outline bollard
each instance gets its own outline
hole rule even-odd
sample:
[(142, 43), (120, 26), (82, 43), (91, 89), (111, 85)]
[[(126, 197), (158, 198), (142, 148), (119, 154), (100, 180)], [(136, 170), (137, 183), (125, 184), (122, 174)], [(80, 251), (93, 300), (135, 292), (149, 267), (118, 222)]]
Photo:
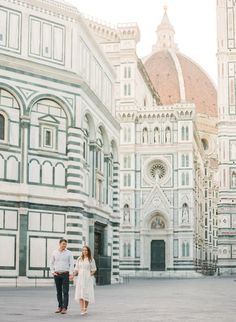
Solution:
[(37, 288), (37, 276), (35, 276), (35, 288)]

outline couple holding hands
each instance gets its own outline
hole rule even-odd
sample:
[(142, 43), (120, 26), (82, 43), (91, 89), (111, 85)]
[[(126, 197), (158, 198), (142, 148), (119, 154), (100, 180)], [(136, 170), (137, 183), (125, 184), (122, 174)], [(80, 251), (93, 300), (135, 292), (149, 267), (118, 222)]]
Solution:
[(88, 310), (88, 304), (94, 302), (94, 275), (96, 271), (96, 265), (94, 260), (91, 254), (91, 249), (87, 246), (83, 246), (82, 250), (82, 254), (76, 261), (75, 268), (74, 265), (74, 260), (71, 251), (67, 250), (67, 240), (62, 238), (59, 242), (59, 248), (53, 252), (51, 257), (50, 264), (50, 268), (51, 272), (54, 277), (57, 292), (58, 308), (55, 312), (56, 313), (66, 314), (68, 306), (69, 298), (69, 281), (73, 281), (74, 276), (78, 276), (76, 283), (75, 295), (75, 299), (80, 305), (81, 315), (87, 314)]

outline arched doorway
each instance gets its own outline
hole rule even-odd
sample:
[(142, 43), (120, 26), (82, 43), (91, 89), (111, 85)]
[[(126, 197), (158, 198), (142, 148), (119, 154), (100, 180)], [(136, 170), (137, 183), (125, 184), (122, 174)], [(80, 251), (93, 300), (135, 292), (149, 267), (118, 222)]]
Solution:
[(165, 241), (163, 240), (152, 240), (151, 243), (151, 271), (165, 271), (166, 264), (165, 261)]
[(166, 244), (164, 234), (165, 236), (166, 223), (163, 216), (161, 214), (157, 213), (152, 217), (150, 224), (151, 231), (152, 237), (151, 235), (150, 252), (150, 270), (153, 271), (165, 271), (166, 267)]

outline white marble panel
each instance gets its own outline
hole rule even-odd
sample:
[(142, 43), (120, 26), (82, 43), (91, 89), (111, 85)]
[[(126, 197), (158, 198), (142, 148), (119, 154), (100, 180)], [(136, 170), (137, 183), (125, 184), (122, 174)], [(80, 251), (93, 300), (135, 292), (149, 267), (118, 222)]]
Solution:
[(28, 229), (31, 230), (40, 230), (40, 213), (36, 212), (29, 212), (28, 219)]
[(53, 31), (54, 43), (53, 41), (54, 45), (53, 56), (54, 59), (59, 61), (63, 61), (63, 41), (64, 43), (63, 36), (63, 29), (60, 28), (55, 26)]
[(64, 186), (65, 186), (65, 169), (63, 165), (61, 164), (57, 164), (55, 167), (55, 185)]
[(20, 16), (18, 14), (14, 13), (10, 13), (9, 16), (9, 31), (8, 35), (9, 39), (8, 41), (9, 43), (9, 48), (15, 49), (15, 50), (19, 49), (19, 44), (20, 42), (19, 35), (20, 29), (19, 31), (20, 23), (19, 25), (20, 20)]
[(58, 249), (59, 242), (59, 238), (57, 239), (48, 238), (47, 241), (47, 267), (50, 267), (50, 259), (53, 251), (57, 249)]
[(53, 217), (51, 213), (42, 213), (41, 216), (41, 230), (44, 231), (52, 231), (52, 226), (53, 228), (52, 221)]
[(0, 229), (3, 228), (4, 228), (4, 210), (0, 209)]
[(43, 37), (43, 46), (42, 44), (43, 55), (44, 57), (51, 58), (52, 54), (52, 27), (51, 25), (47, 23), (43, 23), (43, 27), (42, 25), (43, 31), (42, 30)]
[(39, 21), (35, 20), (32, 19), (31, 22), (30, 39), (30, 47), (31, 53), (36, 55), (40, 55), (40, 49), (41, 35), (40, 37), (41, 29), (41, 24)]
[(53, 181), (53, 169), (52, 165), (48, 162), (45, 162), (42, 166), (42, 182), (43, 184), (47, 184), (52, 185)]
[(46, 239), (44, 238), (35, 238), (31, 237), (30, 240), (30, 267), (45, 267), (46, 251)]
[(1, 9), (0, 12), (0, 46), (1, 46), (5, 47), (6, 45), (6, 38), (7, 22), (7, 12), (3, 9)]
[(17, 211), (11, 210), (5, 210), (5, 228), (8, 229), (17, 229)]
[(226, 215), (228, 214), (224, 215), (220, 215), (219, 218), (219, 228), (230, 228), (230, 215)]
[(5, 246), (4, 247), (0, 253), (0, 266), (4, 266), (13, 267), (15, 266), (15, 236), (4, 236), (0, 235), (0, 244)]
[(65, 216), (63, 215), (55, 214), (54, 217), (54, 232), (64, 232), (65, 228)]
[(19, 166), (18, 162), (15, 157), (9, 157), (7, 161), (7, 169), (6, 178), (10, 180), (18, 180), (19, 174), (19, 170), (18, 166)]
[(31, 160), (29, 164), (29, 182), (36, 183), (40, 183), (40, 165), (38, 161), (36, 160)]

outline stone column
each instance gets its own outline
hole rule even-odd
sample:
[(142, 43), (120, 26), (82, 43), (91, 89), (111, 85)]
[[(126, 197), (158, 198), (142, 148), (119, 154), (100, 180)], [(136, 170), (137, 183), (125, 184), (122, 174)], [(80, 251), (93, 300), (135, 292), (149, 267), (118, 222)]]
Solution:
[(91, 142), (90, 145), (90, 177), (90, 185), (91, 196), (94, 198), (96, 198), (96, 147), (95, 143)]
[(19, 214), (19, 276), (26, 276), (27, 274), (27, 256), (28, 254), (27, 243), (28, 245), (27, 241), (28, 221), (28, 210), (26, 209), (20, 209)]
[(81, 129), (77, 128), (69, 128), (68, 131), (67, 152), (68, 156), (67, 181), (67, 191), (74, 194), (81, 194), (83, 191), (83, 166), (81, 158), (82, 158), (83, 152), (83, 137), (81, 133)]
[(114, 162), (113, 165), (113, 213), (115, 216), (115, 213), (120, 220), (120, 202), (119, 197), (120, 193), (119, 188), (119, 162)]
[(28, 169), (28, 153), (29, 135), (30, 121), (30, 117), (26, 115), (25, 115), (21, 117), (21, 171), (20, 182), (26, 184), (27, 184), (28, 178), (27, 179)]

